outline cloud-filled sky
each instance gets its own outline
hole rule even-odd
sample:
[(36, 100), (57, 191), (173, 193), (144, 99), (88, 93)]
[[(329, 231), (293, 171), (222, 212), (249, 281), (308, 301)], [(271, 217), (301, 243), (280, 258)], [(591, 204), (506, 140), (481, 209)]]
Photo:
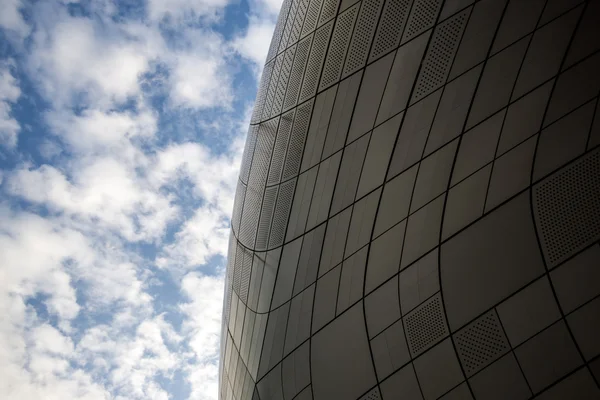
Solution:
[(281, 0), (36, 0), (0, 0), (0, 316), (0, 398), (13, 400), (50, 399), (216, 399), (224, 271), (231, 211), (240, 160), (255, 92)]

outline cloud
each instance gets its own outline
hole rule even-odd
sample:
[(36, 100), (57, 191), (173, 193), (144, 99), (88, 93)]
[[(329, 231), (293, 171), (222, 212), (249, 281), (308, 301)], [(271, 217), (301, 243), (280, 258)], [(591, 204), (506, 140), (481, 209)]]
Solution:
[(12, 104), (16, 102), (21, 95), (21, 91), (15, 78), (12, 74), (9, 67), (12, 62), (8, 62), (0, 63), (0, 142), (5, 146), (12, 149), (16, 146), (18, 134), (21, 128), (19, 123), (12, 115)]
[(38, 28), (33, 35), (33, 45), (28, 60), (29, 68), (47, 98), (51, 98), (55, 108), (72, 105), (102, 108), (109, 108), (114, 102), (121, 103), (132, 97), (140, 94), (140, 78), (149, 68), (151, 63), (163, 50), (164, 45), (160, 35), (157, 31), (135, 23), (121, 23), (101, 24), (91, 19), (71, 16), (63, 11), (46, 17), (38, 22)]
[[(50, 0), (22, 5), (18, 1), (4, 0), (0, 26), (3, 35), (27, 40), (10, 40), (11, 61), (4, 61), (0, 70), (0, 117), (12, 147), (0, 177), (0, 311), (7, 321), (0, 326), (0, 399), (113, 399), (122, 400), (182, 398), (213, 400), (217, 397), (224, 263), (228, 243), (229, 223), (249, 113), (250, 95), (233, 83), (246, 87), (255, 83), (238, 72), (259, 68), (266, 53), (280, 1), (251, 1), (247, 31), (238, 30), (246, 21), (223, 21), (229, 0), (151, 0), (139, 10), (103, 0), (73, 4)], [(18, 136), (20, 127), (31, 127), (24, 141)]]
[(204, 276), (192, 272), (185, 276), (182, 282), (182, 290), (189, 301), (181, 306), (181, 310), (187, 316), (184, 328), (189, 338), (189, 345), (193, 352), (196, 362), (190, 365), (189, 370), (191, 386), (191, 392), (190, 399), (205, 400), (214, 399), (218, 388), (218, 361), (220, 345), (221, 319), (223, 296), (223, 277)]
[(235, 39), (233, 43), (236, 50), (239, 54), (259, 66), (264, 64), (268, 51), (271, 38), (275, 26), (275, 22), (273, 18), (259, 18), (258, 16), (254, 16), (249, 19), (249, 24), (245, 33)]
[(149, 0), (147, 5), (148, 13), (148, 17), (152, 20), (159, 21), (166, 18), (179, 22), (183, 19), (191, 19), (199, 17), (212, 18), (216, 17), (223, 8), (228, 5), (229, 0)]
[(2, 0), (0, 7), (2, 9), (2, 13), (0, 13), (0, 27), (21, 37), (26, 37), (30, 30), (29, 27), (24, 20), (21, 11), (22, 5), (20, 0)]

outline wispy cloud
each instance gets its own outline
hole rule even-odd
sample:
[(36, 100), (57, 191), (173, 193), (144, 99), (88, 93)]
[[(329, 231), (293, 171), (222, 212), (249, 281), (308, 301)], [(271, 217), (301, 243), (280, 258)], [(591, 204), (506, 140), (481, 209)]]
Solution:
[(236, 5), (224, 0), (147, 1), (135, 8), (101, 0), (82, 3), (47, 0), (31, 3), (3, 0), (0, 26), (0, 110), (0, 311), (6, 318), (0, 328), (0, 397), (14, 399), (216, 399), (224, 268), (229, 232), (229, 221), (253, 91), (240, 88), (256, 86), (256, 74), (265, 58), (280, 0), (250, 2), (248, 16), (227, 12)]

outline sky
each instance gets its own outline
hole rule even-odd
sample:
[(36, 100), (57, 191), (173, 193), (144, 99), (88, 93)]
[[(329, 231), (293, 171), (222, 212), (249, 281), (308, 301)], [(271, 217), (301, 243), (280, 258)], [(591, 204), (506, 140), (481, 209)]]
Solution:
[(35, 0), (0, 0), (0, 243), (0, 399), (47, 399), (216, 399), (225, 259), (237, 176), (257, 84), (282, 0)]

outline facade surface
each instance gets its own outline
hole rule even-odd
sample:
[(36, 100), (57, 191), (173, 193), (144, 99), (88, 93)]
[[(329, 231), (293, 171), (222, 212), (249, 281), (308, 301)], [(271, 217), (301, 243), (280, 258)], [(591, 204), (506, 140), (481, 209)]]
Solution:
[(224, 309), (220, 381), (221, 400), (487, 399), (600, 399), (600, 33), (600, 0), (285, 0), (269, 51), (249, 131), (233, 212)]

